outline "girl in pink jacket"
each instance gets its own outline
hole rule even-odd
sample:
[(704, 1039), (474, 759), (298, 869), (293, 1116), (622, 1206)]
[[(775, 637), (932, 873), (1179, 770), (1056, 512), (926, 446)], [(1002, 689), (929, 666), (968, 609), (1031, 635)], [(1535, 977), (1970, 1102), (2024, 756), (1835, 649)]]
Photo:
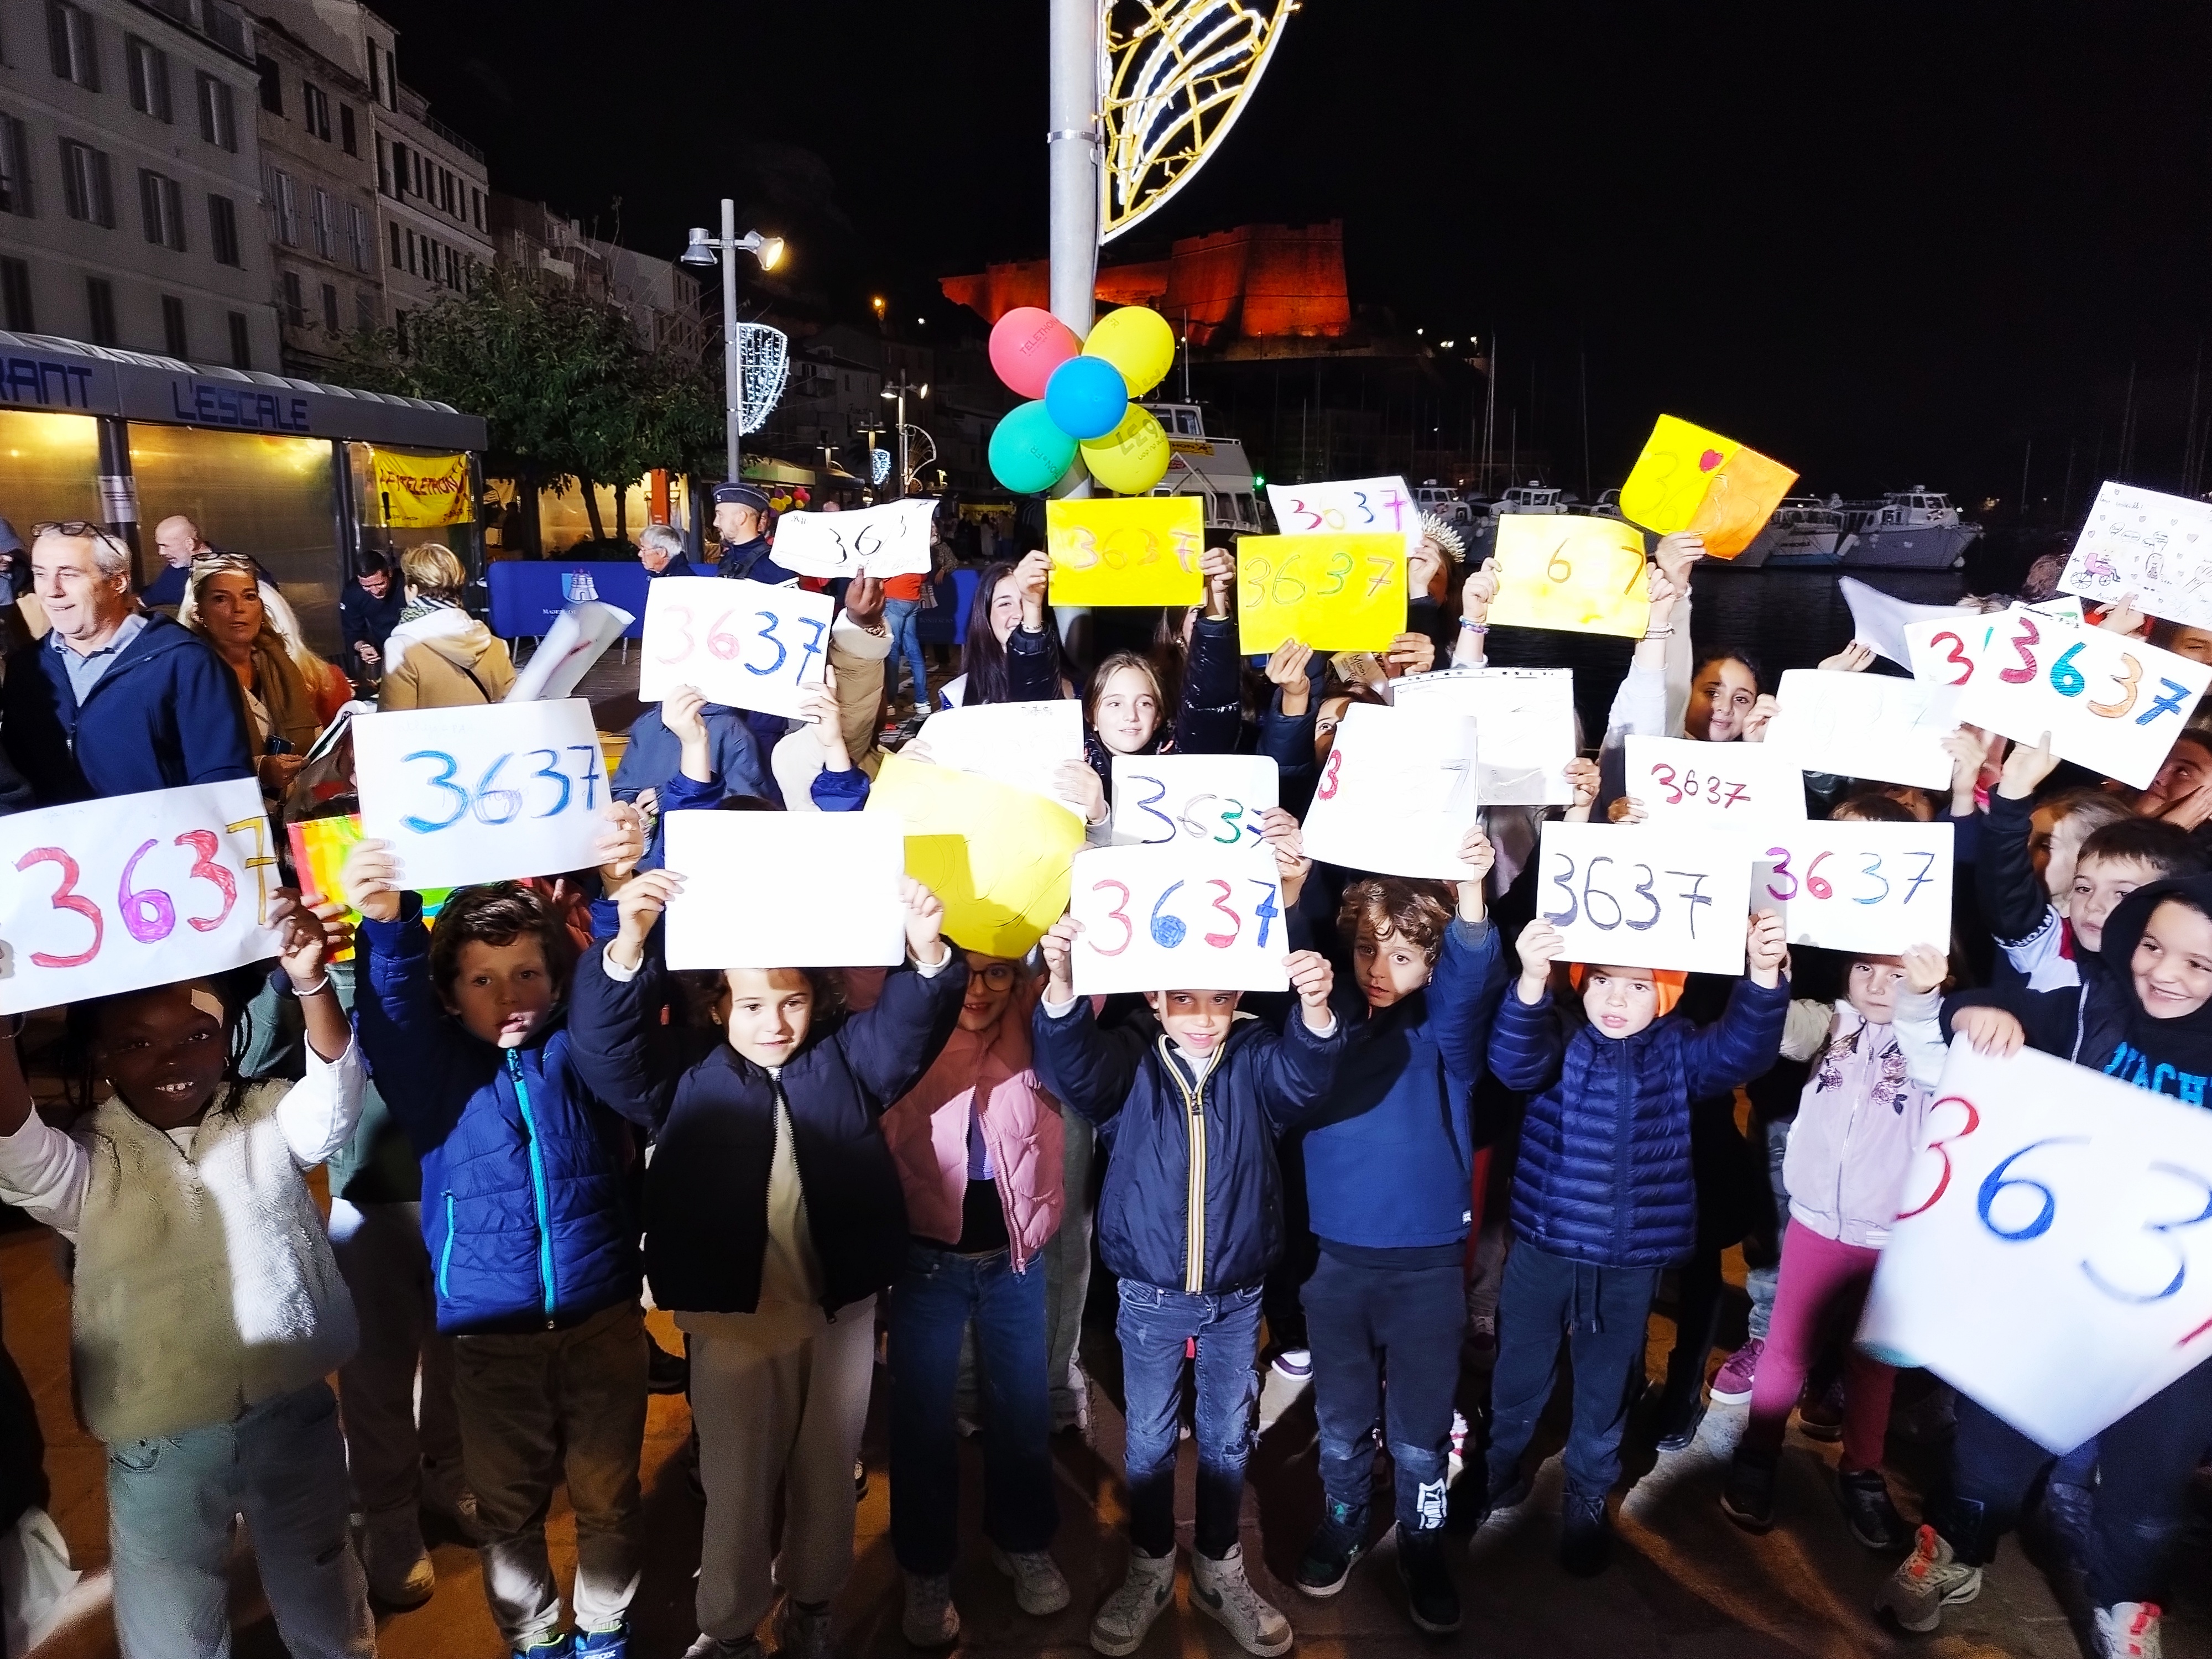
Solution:
[[(1854, 1333), (1944, 1060), (1939, 994), (1948, 964), (1938, 949), (1920, 945), (1899, 957), (1856, 955), (1847, 963), (1847, 996), (1832, 1006), (1802, 1001), (1792, 1005), (1782, 1050), (1814, 1060), (1784, 1161), (1790, 1211), (1771, 1325), (1757, 1371), (1747, 1426), (1720, 1503), (1730, 1520), (1756, 1533), (1771, 1528), (1776, 1466), (1789, 1419), (1826, 1335)], [(1894, 1508), (1880, 1467), (1895, 1372), (1853, 1347), (1846, 1358), (1839, 1497), (1856, 1539), (1871, 1550), (1902, 1549), (1912, 1534)]]
[(984, 1389), (985, 1531), (1024, 1612), (1047, 1616), (1066, 1607), (1070, 1590), (1047, 1550), (1057, 1522), (1049, 1451), (1045, 1265), (1039, 1254), (1061, 1224), (1063, 1128), (1059, 1105), (1044, 1090), (1033, 1066), (1029, 1031), (1041, 981), (1024, 963), (968, 952), (969, 981), (957, 1030), (928, 1073), (881, 1121), (902, 1186), (912, 1238), (890, 1303), (891, 1531), (906, 1585), (902, 1630), (911, 1644), (928, 1649), (952, 1643), (960, 1631), (949, 1581), (957, 1551), (958, 1483), (954, 1397), (964, 1328), (973, 1320)]

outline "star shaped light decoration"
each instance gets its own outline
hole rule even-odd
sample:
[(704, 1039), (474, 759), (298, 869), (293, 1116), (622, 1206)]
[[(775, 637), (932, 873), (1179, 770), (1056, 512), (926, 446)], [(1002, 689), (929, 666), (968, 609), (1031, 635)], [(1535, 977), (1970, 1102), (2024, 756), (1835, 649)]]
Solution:
[(1100, 242), (1109, 241), (1158, 209), (1195, 174), (1208, 154), (1225, 137), (1259, 80), (1296, 0), (1102, 0)]

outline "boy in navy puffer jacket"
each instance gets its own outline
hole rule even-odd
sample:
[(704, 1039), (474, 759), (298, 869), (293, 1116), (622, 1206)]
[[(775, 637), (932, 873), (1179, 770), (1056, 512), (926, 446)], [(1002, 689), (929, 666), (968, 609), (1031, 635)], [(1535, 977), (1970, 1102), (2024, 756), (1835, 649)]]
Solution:
[(1117, 1331), (1123, 1358), (1131, 1553), (1127, 1578), (1093, 1618), (1091, 1646), (1108, 1656), (1133, 1654), (1174, 1593), (1175, 1472), (1186, 1344), (1194, 1344), (1199, 1465), (1191, 1601), (1254, 1654), (1279, 1655), (1293, 1643), (1288, 1621), (1250, 1586), (1239, 1548), (1239, 1516), (1258, 1388), (1255, 1369), (1262, 1279), (1282, 1249), (1284, 1225), (1277, 1139), (1326, 1097), (1344, 1044), (1343, 1027), (1328, 1009), (1333, 970), (1317, 952), (1294, 951), (1285, 960), (1297, 1006), (1279, 1033), (1237, 1006), (1237, 991), (1172, 990), (1146, 993), (1150, 1011), (1107, 1030), (1073, 989), (1071, 954), (1080, 925), (1066, 916), (1041, 941), (1050, 978), (1032, 1022), (1041, 1074), (1053, 1079), (1064, 1105), (1096, 1126), (1111, 1155), (1097, 1213), (1101, 1257), (1121, 1280)]
[(1721, 1021), (1700, 1030), (1669, 1012), (1684, 976), (1615, 965), (1591, 965), (1577, 977), (1585, 1024), (1571, 1031), (1549, 992), (1550, 968), (1565, 947), (1559, 933), (1540, 917), (1520, 935), (1521, 977), (1501, 1006), (1491, 1035), (1489, 1065), (1504, 1085), (1529, 1094), (1513, 1182), (1511, 1215), (1516, 1237), (1501, 1295), (1485, 1511), (1521, 1503), (1528, 1489), (1518, 1467), (1552, 1389), (1562, 1331), (1569, 1339), (1575, 1382), (1560, 1558), (1569, 1571), (1585, 1576), (1603, 1570), (1611, 1542), (1606, 1497), (1621, 1471), (1619, 1448), (1660, 1271), (1688, 1256), (1697, 1243), (1689, 1102), (1732, 1090), (1767, 1071), (1777, 1057), (1788, 1006), (1782, 919), (1761, 910), (1748, 923), (1747, 976), (1736, 984)]
[[(574, 1062), (562, 1007), (576, 949), (565, 924), (532, 889), (508, 883), (457, 889), (428, 932), (417, 894), (399, 891), (395, 861), (383, 842), (365, 840), (350, 854), (341, 877), (348, 900), (362, 912), (358, 1035), (381, 1092), (422, 1163), (422, 1224), (433, 1267), (439, 1330), (456, 1338), (454, 1390), (466, 1481), (478, 1499), (485, 1591), (502, 1636), (517, 1654), (620, 1659), (627, 1650), (627, 1610), (639, 1582), (637, 1526), (647, 1381), (637, 1218), (625, 1189), (633, 1141), (625, 1123), (587, 1087)], [(565, 1478), (576, 1516), (575, 1637), (562, 1633), (561, 1594), (546, 1553), (544, 1516), (556, 1486)], [(633, 820), (623, 854), (601, 843), (622, 873), (643, 846)]]

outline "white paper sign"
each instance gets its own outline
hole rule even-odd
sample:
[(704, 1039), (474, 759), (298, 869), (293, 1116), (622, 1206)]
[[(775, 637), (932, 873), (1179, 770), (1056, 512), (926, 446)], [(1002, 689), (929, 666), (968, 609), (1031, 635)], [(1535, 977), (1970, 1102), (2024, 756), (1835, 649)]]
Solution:
[(1294, 484), (1268, 483), (1266, 488), (1279, 532), (1284, 536), (1336, 532), (1364, 533), (1406, 532), (1409, 556), (1419, 548), (1421, 510), (1401, 476), (1389, 476), (1356, 480)]
[(1289, 948), (1276, 860), (1266, 847), (1204, 848), (1182, 841), (1161, 847), (1116, 847), (1088, 850), (1075, 856), (1071, 890), (1071, 911), (1083, 927), (1073, 950), (1074, 988), (1079, 994), (1189, 988), (1282, 991), (1289, 985), (1284, 964)]
[(1929, 605), (1898, 599), (1856, 578), (1845, 575), (1838, 577), (1838, 587), (1848, 605), (1853, 621), (1853, 641), (1863, 644), (1902, 667), (1911, 667), (1905, 649), (1905, 630), (1914, 623), (1933, 619), (1955, 620), (1962, 615), (1971, 618), (1974, 613), (1957, 611), (1954, 607)]
[(787, 511), (776, 520), (772, 557), (781, 567), (800, 575), (834, 578), (866, 574), (878, 577), (927, 573), (931, 567), (931, 523), (938, 504), (933, 497), (915, 497), (863, 509), (836, 512)]
[(1931, 693), (1928, 685), (1892, 676), (1833, 671), (1790, 670), (1782, 675), (1776, 715), (1766, 728), (1765, 745), (1803, 770), (1942, 789), (1952, 781), (1952, 761), (1942, 744), (1950, 728), (1927, 720)]
[(1574, 797), (1565, 770), (1577, 751), (1571, 670), (1486, 667), (1444, 670), (1391, 682), (1395, 706), (1437, 708), (1474, 716), (1477, 723), (1478, 797), (1482, 805), (1571, 805)]
[(2132, 592), (2137, 608), (2150, 615), (2197, 627), (2212, 627), (2212, 504), (2107, 481), (2100, 490), (2058, 586), (2065, 591), (2108, 604)]
[(1951, 933), (1954, 828), (1948, 822), (1905, 823), (1820, 820), (1767, 829), (1747, 842), (1755, 863), (1750, 901), (1752, 908), (1780, 911), (1790, 944), (1893, 955), (1922, 943), (1947, 951)]
[(2161, 1075), (2158, 1093), (2027, 1048), (2006, 1060), (1978, 1054), (1956, 1039), (1928, 1118), (1925, 1146), (1909, 1170), (1857, 1336), (1862, 1347), (1893, 1364), (1924, 1366), (2054, 1453), (2081, 1444), (2212, 1355), (2212, 1113), (2203, 1109), (2204, 1077)]
[(599, 600), (568, 605), (553, 623), (502, 701), (514, 702), (564, 698), (569, 696), (613, 641), (635, 620), (632, 614)]
[(1957, 706), (1960, 692), (1972, 675), (1976, 663), (1996, 635), (1997, 616), (1959, 612), (1940, 618), (1911, 623), (1903, 630), (1908, 665), (1916, 681), (1929, 689), (1929, 696), (1923, 723), (1947, 732), (1958, 726)]
[(641, 646), (640, 701), (659, 702), (684, 684), (696, 686), (711, 703), (795, 716), (800, 687), (822, 682), (835, 600), (799, 588), (714, 577), (692, 578), (663, 577), (649, 586)]
[(1068, 762), (1085, 763), (1081, 704), (1068, 698), (1037, 702), (981, 704), (941, 710), (927, 718), (916, 736), (933, 763), (985, 776), (1065, 804), (1066, 798), (1056, 779), (1059, 768)]
[(685, 889), (666, 906), (665, 945), (671, 969), (891, 966), (905, 959), (904, 908), (900, 895), (905, 861), (904, 825), (896, 813), (797, 814), (681, 810), (665, 817), (665, 866), (684, 878)]
[(580, 698), (376, 713), (356, 718), (351, 723), (364, 836), (392, 843), (403, 887), (414, 890), (577, 871), (596, 865), (595, 843), (606, 827), (598, 811), (608, 792), (589, 703)]
[(2212, 667), (2104, 629), (2069, 629), (2016, 606), (1997, 617), (1996, 635), (1982, 651), (1959, 692), (1956, 719), (2031, 744), (2049, 731), (2057, 755), (2140, 789), (2151, 781), (2212, 678)]
[(1735, 742), (1718, 744), (1631, 734), (1626, 738), (1626, 793), (1641, 803), (1650, 823), (1696, 820), (1735, 825), (1794, 825), (1806, 819), (1802, 773), (1771, 744)]
[(1252, 846), (1261, 842), (1260, 817), (1266, 809), (1279, 805), (1279, 773), (1275, 760), (1265, 756), (1209, 755), (1116, 756), (1112, 760), (1114, 840), (1120, 844)]
[(1467, 832), (1477, 821), (1475, 721), (1470, 717), (1426, 709), (1353, 703), (1346, 708), (1304, 823), (1303, 845), (1308, 856), (1348, 869), (1433, 879), (1459, 878), (1471, 873), (1455, 854)]
[(218, 972), (276, 955), (279, 934), (266, 924), (271, 895), (283, 881), (258, 784), (249, 779), (100, 799), (0, 817), (0, 1014), (15, 1013)]
[(1749, 848), (1738, 836), (1715, 835), (1707, 825), (1547, 823), (1542, 830), (1537, 913), (1559, 930), (1567, 943), (1562, 960), (1735, 975), (1743, 973), (1751, 872)]

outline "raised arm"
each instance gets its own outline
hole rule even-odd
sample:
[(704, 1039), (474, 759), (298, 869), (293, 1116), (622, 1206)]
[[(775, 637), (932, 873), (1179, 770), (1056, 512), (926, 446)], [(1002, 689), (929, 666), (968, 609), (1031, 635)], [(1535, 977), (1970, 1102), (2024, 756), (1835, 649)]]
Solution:
[(617, 902), (617, 926), (615, 937), (584, 953), (574, 976), (568, 1024), (571, 1059), (592, 1093), (648, 1130), (657, 1129), (672, 1106), (678, 1085), (684, 1073), (712, 1050), (718, 1039), (710, 1032), (665, 1026), (660, 1018), (668, 998), (664, 964), (650, 938), (669, 898), (682, 890), (682, 877), (664, 869), (641, 874), (624, 886)]
[(1041, 1075), (1062, 1104), (1094, 1124), (1103, 1125), (1121, 1110), (1147, 1047), (1141, 1033), (1125, 1026), (1109, 1032), (1098, 1027), (1090, 998), (1078, 998), (1072, 986), (1071, 951), (1081, 927), (1072, 916), (1064, 916), (1040, 941), (1048, 977), (1031, 1023)]
[(1984, 921), (2000, 946), (2008, 950), (2028, 942), (2052, 921), (2053, 908), (2045, 883), (2033, 868), (2031, 848), (2034, 791), (2057, 763), (2046, 732), (2040, 745), (2014, 744), (2007, 756), (1997, 787), (1990, 793), (1987, 823), (1981, 835), (1976, 868), (1976, 886)]
[(398, 888), (396, 866), (386, 842), (365, 839), (352, 848), (340, 873), (340, 886), (349, 903), (363, 915), (356, 936), (359, 959), (355, 1017), (362, 1052), (389, 1109), (418, 1152), (443, 1145), (466, 1101), (466, 1091), (450, 1086), (450, 1073), (459, 1062), (461, 1039), (442, 1010), (434, 992), (420, 896)]
[(1176, 727), (1176, 750), (1188, 754), (1224, 754), (1236, 752), (1242, 740), (1243, 702), (1236, 621), (1229, 605), (1234, 578), (1234, 556), (1225, 549), (1212, 549), (1205, 554), (1201, 568), (1207, 583), (1205, 612), (1194, 621)]

